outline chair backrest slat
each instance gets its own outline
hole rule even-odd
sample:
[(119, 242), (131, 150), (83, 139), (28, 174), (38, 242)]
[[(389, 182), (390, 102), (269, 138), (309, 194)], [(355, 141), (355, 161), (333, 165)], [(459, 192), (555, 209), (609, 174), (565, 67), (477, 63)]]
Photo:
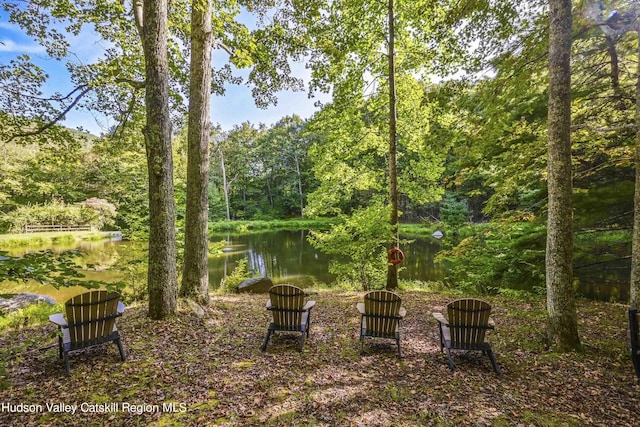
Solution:
[(271, 310), (273, 318), (273, 322), (280, 327), (284, 327), (295, 328), (300, 326), (303, 312), (302, 311), (305, 301), (305, 294), (303, 290), (295, 286), (289, 285), (276, 285), (270, 288), (269, 293), (271, 304)]
[(396, 294), (391, 291), (372, 291), (366, 294), (364, 298), (365, 310), (365, 325), (367, 330), (374, 333), (382, 335), (391, 335), (395, 333), (397, 328), (398, 322), (399, 312), (401, 305), (401, 298)]
[(489, 319), (491, 311), (491, 305), (484, 301), (473, 299), (461, 299), (449, 303), (447, 307), (448, 317), (451, 336), (451, 341), (457, 346), (471, 348), (484, 342), (486, 332), (489, 327)]
[(111, 334), (114, 328), (115, 317), (117, 317), (117, 308), (120, 295), (114, 292), (110, 293), (104, 290), (85, 292), (84, 293), (72, 298), (65, 303), (66, 318), (69, 325), (69, 332), (71, 343), (75, 344), (95, 341)]

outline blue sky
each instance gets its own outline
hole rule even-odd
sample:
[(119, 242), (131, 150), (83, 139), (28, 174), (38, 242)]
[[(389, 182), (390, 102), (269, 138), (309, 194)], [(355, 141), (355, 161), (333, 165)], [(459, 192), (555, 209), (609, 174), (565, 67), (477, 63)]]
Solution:
[[(317, 109), (313, 103), (318, 100), (325, 102), (330, 98), (325, 94), (313, 99), (309, 99), (306, 91), (301, 92), (283, 91), (277, 93), (278, 101), (277, 105), (262, 109), (256, 107), (251, 94), (251, 88), (246, 86), (227, 85), (225, 97), (213, 96), (211, 109), (212, 115), (212, 122), (220, 124), (224, 130), (229, 130), (235, 125), (247, 121), (257, 124), (262, 123), (270, 125), (287, 115), (297, 114), (303, 118), (309, 118)], [(0, 64), (8, 64), (10, 60), (22, 54), (28, 54), (34, 62), (49, 74), (49, 80), (44, 89), (45, 95), (57, 92), (67, 94), (72, 88), (70, 79), (64, 63), (48, 57), (44, 49), (27, 36), (19, 27), (9, 23), (5, 12), (0, 12)], [(77, 37), (70, 37), (71, 46), (70, 51), (75, 55), (68, 60), (76, 62), (90, 63), (102, 53), (104, 46), (96, 36), (90, 33), (84, 33)], [(80, 127), (98, 135), (115, 124), (111, 119), (97, 116), (87, 110), (70, 112), (62, 124), (72, 128)], [(309, 74), (302, 63), (292, 63), (293, 74), (297, 77), (308, 78)], [(224, 60), (224, 55), (214, 54), (214, 60)]]

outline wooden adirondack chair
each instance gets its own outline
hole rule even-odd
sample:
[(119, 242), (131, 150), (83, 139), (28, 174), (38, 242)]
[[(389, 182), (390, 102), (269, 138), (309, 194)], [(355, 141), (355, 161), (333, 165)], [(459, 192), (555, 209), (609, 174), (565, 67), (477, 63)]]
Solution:
[(301, 332), (300, 345), (298, 350), (302, 351), (305, 340), (305, 334), (309, 338), (310, 321), (311, 309), (315, 306), (315, 301), (310, 300), (305, 303), (305, 293), (302, 289), (291, 285), (284, 284), (272, 286), (269, 291), (269, 299), (266, 305), (267, 310), (271, 311), (272, 316), (272, 320), (268, 326), (268, 331), (264, 342), (260, 350), (265, 351), (272, 333), (276, 331), (297, 332)]
[(484, 301), (473, 299), (459, 299), (447, 304), (448, 321), (441, 313), (432, 313), (439, 325), (441, 351), (445, 348), (450, 369), (455, 369), (451, 350), (481, 351), (488, 356), (495, 372), (500, 376), (500, 370), (498, 366), (490, 344), (485, 338), (486, 332), (494, 327), (489, 317), (491, 312), (491, 305)]
[(125, 355), (120, 336), (115, 323), (115, 319), (123, 314), (124, 304), (119, 301), (120, 295), (115, 292), (109, 292), (102, 290), (95, 290), (78, 295), (65, 302), (65, 308), (66, 316), (60, 313), (49, 316), (50, 321), (56, 324), (61, 332), (59, 336), (59, 357), (64, 359), (67, 373), (70, 373), (69, 352), (82, 349), (111, 341), (115, 342), (119, 349), (121, 360), (125, 361)]
[(639, 327), (640, 315), (637, 308), (631, 308), (628, 312), (630, 332), (630, 336), (631, 352), (632, 360), (635, 371), (637, 377), (640, 378), (640, 332)]
[(389, 291), (381, 290), (383, 291), (372, 291), (364, 295), (364, 303), (357, 303), (356, 307), (361, 315), (361, 326), (360, 330), (361, 350), (360, 354), (364, 354), (364, 341), (366, 337), (394, 339), (396, 342), (398, 350), (398, 357), (402, 357), (400, 338), (400, 321), (406, 316), (406, 312), (405, 308), (401, 306), (401, 299), (399, 295)]

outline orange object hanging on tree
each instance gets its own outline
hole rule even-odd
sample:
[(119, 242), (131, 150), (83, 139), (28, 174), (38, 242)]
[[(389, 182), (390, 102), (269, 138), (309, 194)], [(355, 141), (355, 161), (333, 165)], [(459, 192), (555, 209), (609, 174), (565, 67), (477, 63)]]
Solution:
[(387, 257), (388, 261), (389, 262), (394, 265), (396, 265), (400, 263), (404, 260), (404, 254), (399, 248), (395, 247), (388, 251)]

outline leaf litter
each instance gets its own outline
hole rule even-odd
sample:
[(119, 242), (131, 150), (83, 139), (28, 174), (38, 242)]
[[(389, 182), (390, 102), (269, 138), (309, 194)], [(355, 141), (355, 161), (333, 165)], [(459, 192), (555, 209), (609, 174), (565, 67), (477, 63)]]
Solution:
[[(340, 291), (321, 291), (315, 295), (311, 332), (302, 352), (297, 352), (298, 334), (275, 333), (265, 353), (260, 351), (269, 319), (264, 295), (234, 295), (214, 296), (202, 319), (188, 310), (165, 322), (148, 320), (145, 306), (130, 306), (118, 323), (127, 353), (127, 362), (121, 363), (115, 345), (103, 345), (71, 354), (72, 375), (66, 376), (63, 362), (58, 359), (53, 324), (5, 331), (0, 336), (0, 405), (63, 403), (78, 406), (77, 413), (44, 411), (21, 412), (0, 410), (1, 426), (175, 426), (436, 426), (479, 425), (530, 426), (637, 425), (640, 414), (640, 385), (634, 374), (629, 353), (625, 305), (579, 300), (580, 330), (584, 353), (555, 354), (546, 348), (544, 337), (544, 300), (523, 301), (497, 297), (485, 297), (495, 308), (492, 316), (497, 327), (489, 336), (503, 374), (496, 377), (487, 358), (480, 354), (456, 355), (456, 370), (450, 371), (440, 349), (437, 324), (430, 312), (443, 311), (451, 296), (415, 291), (401, 293), (408, 314), (401, 327), (404, 358), (398, 360), (394, 341), (366, 339), (364, 355), (360, 355), (359, 316), (354, 306), (364, 293)], [(93, 413), (86, 408), (117, 403), (117, 409)]]

